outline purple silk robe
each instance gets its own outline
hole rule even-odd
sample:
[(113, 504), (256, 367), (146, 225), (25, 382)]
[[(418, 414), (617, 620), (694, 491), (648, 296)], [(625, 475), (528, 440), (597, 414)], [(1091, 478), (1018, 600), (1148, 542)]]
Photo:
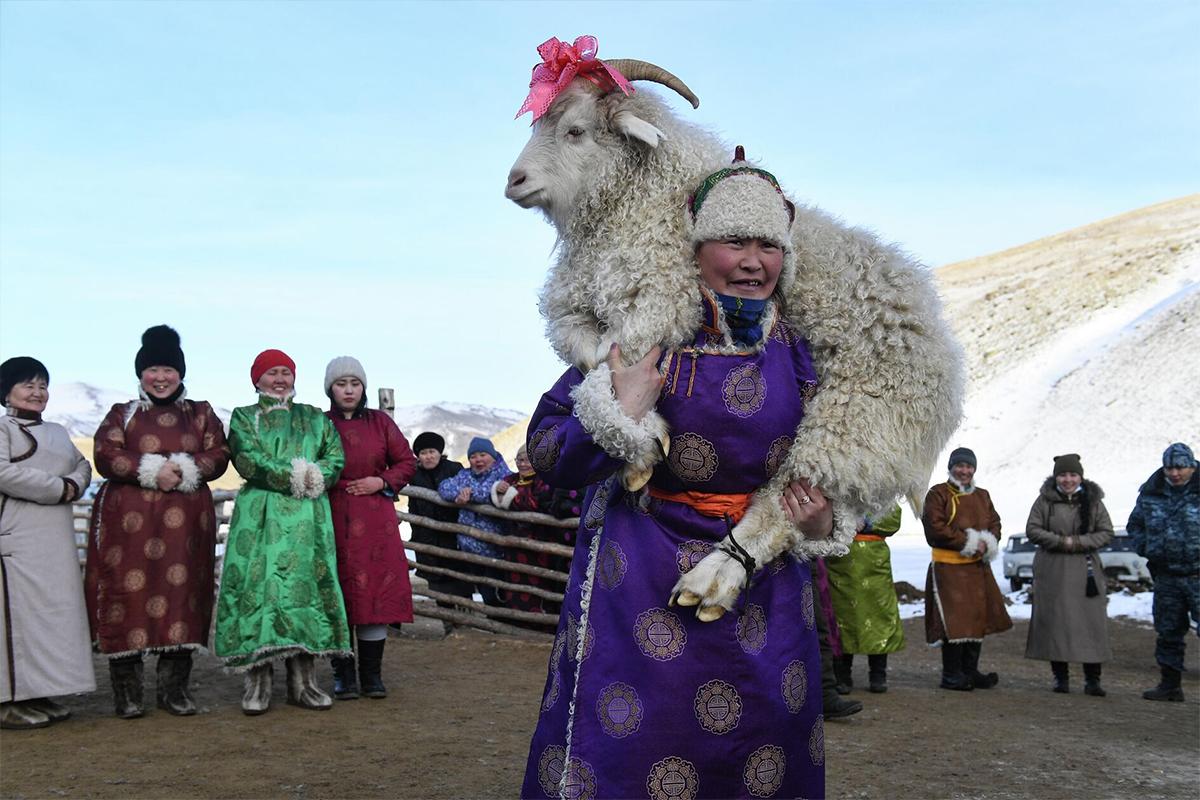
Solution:
[[(702, 516), (688, 505), (623, 490), (615, 471), (622, 465), (600, 449), (574, 415), (569, 391), (583, 379), (580, 371), (571, 368), (542, 399), (531, 421), (529, 454), (536, 469), (552, 486), (589, 486), (568, 587), (526, 769), (522, 798), (824, 797), (824, 735), (812, 581), (809, 566), (788, 553), (759, 568), (734, 610), (715, 622), (701, 623), (690, 608), (667, 606), (674, 583), (728, 534), (725, 520)], [(817, 384), (808, 344), (783, 321), (773, 325), (760, 352), (723, 353), (712, 305), (693, 346), (665, 356), (667, 381), (656, 408), (671, 426), (671, 455), (655, 469), (651, 484), (666, 492), (747, 493), (764, 484), (777, 470)]]

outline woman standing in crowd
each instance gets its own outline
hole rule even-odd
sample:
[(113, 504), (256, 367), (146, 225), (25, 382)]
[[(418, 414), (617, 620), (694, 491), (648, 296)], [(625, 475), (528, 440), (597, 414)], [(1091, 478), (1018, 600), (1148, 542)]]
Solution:
[(187, 368), (177, 332), (162, 324), (146, 330), (135, 358), (135, 374), (140, 378), (139, 399), (113, 406), (94, 436), (95, 468), (107, 479), (94, 500), (87, 553), (86, 590), (93, 636), (100, 652), (108, 656), (116, 713), (120, 718), (139, 718), (143, 711), (143, 653), (158, 653), (156, 692), (158, 707), (178, 716), (197, 713), (188, 685), (194, 651), (207, 645), (212, 612), (216, 527), (213, 499), (207, 483), (223, 475), (230, 459), (223, 426), (208, 402), (188, 400), (183, 382)]
[[(415, 473), (415, 460), (407, 441), (388, 413), (366, 408), (366, 373), (360, 362), (348, 355), (333, 359), (326, 368), (325, 389), (333, 405), (328, 415), (340, 437), (346, 464), (329, 496), (336, 541), (338, 573), (349, 625), (354, 626), (357, 642), (358, 677), (364, 695), (373, 698), (387, 697), (381, 669), (388, 625), (413, 621), (413, 602), (407, 562), (396, 516), (395, 497)], [(335, 678), (334, 694), (337, 699), (358, 698), (353, 658), (335, 657), (332, 661)]]
[[(775, 287), (796, 277), (790, 230), (793, 210), (771, 174), (740, 161), (709, 176), (689, 207), (700, 301), (699, 323), (683, 346), (661, 358), (657, 346), (633, 366), (622, 366), (618, 347), (587, 376), (572, 367), (542, 399), (530, 423), (529, 455), (540, 476), (555, 486), (591, 485), (521, 796), (559, 797), (561, 784), (587, 787), (597, 797), (670, 796), (676, 793), (707, 797), (824, 796), (824, 739), (812, 578), (808, 564), (787, 553), (763, 563), (744, 557), (745, 585), (736, 614), (667, 606), (677, 580), (723, 541), (748, 508), (753, 493), (771, 478), (816, 389), (817, 377), (807, 343), (780, 315)], [(817, 487), (797, 481), (784, 490), (784, 515), (802, 534), (801, 549), (831, 536), (833, 509)], [(670, 450), (643, 488), (624, 467), (658, 445), (646, 418), (653, 409), (671, 428)], [(678, 606), (695, 605), (700, 598), (678, 596)]]
[(234, 503), (218, 601), (215, 650), (233, 670), (246, 673), (242, 710), (249, 715), (265, 713), (269, 708), (273, 679), (273, 659), (285, 658), (288, 702), (309, 709), (329, 709), (333, 700), (317, 686), (314, 656), (351, 656), (350, 636), (337, 575), (336, 550), (327, 489), (334, 484), (345, 462), (340, 437), (327, 416), (317, 408), (294, 402), (295, 363), (280, 350), (265, 350), (254, 359), (249, 375), (260, 396), (256, 404), (235, 409), (229, 427), (234, 466), (246, 482)]
[(71, 504), (90, 484), (91, 468), (62, 426), (41, 419), (49, 398), (49, 374), (42, 362), (30, 357), (15, 357), (0, 363), (0, 391), (7, 413), (0, 425), (0, 590), (0, 620), (4, 638), (0, 650), (0, 727), (7, 729), (39, 728), (67, 718), (70, 712), (51, 697), (94, 691), (96, 686), (89, 642), (86, 608), (80, 578)]
[(905, 643), (891, 567), (891, 554), (886, 539), (898, 531), (901, 521), (901, 508), (895, 504), (888, 513), (879, 519), (866, 518), (847, 555), (840, 557), (826, 557), (824, 561), (829, 573), (832, 598), (843, 653), (835, 662), (839, 692), (842, 686), (848, 691), (853, 687), (852, 669), (854, 654), (867, 654), (869, 690), (874, 693), (886, 692), (888, 654), (902, 650)]
[[(463, 469), (462, 465), (444, 456), (445, 440), (440, 434), (426, 431), (418, 435), (412, 443), (417, 460), (417, 470), (409, 485), (437, 492), (440, 482), (456, 475)], [(429, 589), (436, 592), (470, 598), (472, 593), (470, 585), (458, 578), (422, 569), (425, 566), (465, 571), (464, 563), (444, 556), (421, 553), (417, 555), (416, 576), (427, 580)], [(410, 513), (441, 522), (457, 522), (460, 510), (415, 497), (408, 497), (408, 509)], [(412, 541), (454, 551), (458, 549), (456, 534), (411, 523)], [(440, 608), (454, 609), (453, 603), (440, 599), (435, 601)], [(444, 631), (448, 633), (455, 627), (449, 620), (443, 620)]]
[[(556, 505), (559, 494), (536, 474), (527, 455), (526, 445), (521, 445), (515, 457), (517, 472), (509, 474), (492, 486), (491, 495), (493, 504), (500, 508), (516, 511), (536, 512), (563, 517)], [(557, 615), (562, 604), (527, 592), (509, 590), (504, 593), (506, 606), (515, 610)], [(563, 543), (562, 529), (522, 521), (513, 521), (511, 535), (549, 543)], [(508, 550), (509, 561), (553, 569), (557, 558), (550, 553), (514, 547)], [(557, 587), (546, 580), (527, 573), (513, 571), (506, 574), (506, 581), (519, 585), (552, 590)]]
[(1102, 697), (1107, 695), (1100, 683), (1102, 662), (1113, 658), (1108, 638), (1106, 579), (1098, 551), (1113, 539), (1113, 525), (1103, 502), (1104, 492), (1097, 484), (1084, 478), (1079, 454), (1055, 456), (1052, 476), (1046, 479), (1031, 509), (1026, 526), (1026, 536), (1039, 547), (1033, 562), (1032, 614), (1027, 636), (1026, 658), (1050, 661), (1054, 679), (1053, 692), (1069, 693), (1069, 662), (1082, 662), (1085, 677), (1084, 694)]
[[(474, 437), (467, 448), (470, 467), (441, 482), (437, 488), (441, 497), (460, 506), (471, 504), (490, 504), (492, 486), (510, 472), (507, 465), (490, 440), (483, 437)], [(500, 546), (460, 533), (457, 537), (458, 549), (463, 552), (503, 560), (506, 552)], [(457, 521), (461, 524), (496, 534), (504, 534), (504, 524), (498, 518), (460, 508)], [(463, 562), (463, 570), (480, 577), (501, 578), (503, 573), (499, 569), (485, 565)], [(488, 606), (502, 606), (496, 586), (476, 582), (475, 588)]]
[(978, 670), (982, 644), (985, 636), (1008, 630), (1013, 626), (989, 563), (998, 554), (1001, 522), (987, 491), (978, 487), (974, 479), (978, 462), (973, 451), (961, 446), (952, 451), (948, 464), (948, 480), (931, 488), (926, 496), (922, 519), (926, 539), (932, 550), (926, 585), (925, 627), (927, 643), (941, 646), (943, 666), (941, 688), (959, 691), (993, 688), (999, 681), (998, 673)]

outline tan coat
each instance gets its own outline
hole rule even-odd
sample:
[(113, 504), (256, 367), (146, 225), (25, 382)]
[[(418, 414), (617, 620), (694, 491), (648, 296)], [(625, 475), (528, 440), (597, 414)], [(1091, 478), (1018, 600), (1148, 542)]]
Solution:
[(0, 559), (3, 594), (0, 615), (4, 638), (0, 651), (0, 701), (7, 702), (93, 691), (95, 686), (84, 597), (74, 533), (71, 505), (65, 501), (68, 480), (81, 492), (90, 485), (91, 467), (71, 442), (67, 431), (58, 424), (0, 416)]
[[(1105, 574), (1097, 550), (1110, 542), (1114, 535), (1111, 520), (1102, 500), (1104, 492), (1096, 483), (1084, 480), (1082, 492), (1066, 497), (1060, 493), (1052, 476), (1045, 481), (1031, 509), (1026, 528), (1028, 539), (1039, 546), (1033, 565), (1032, 615), (1027, 637), (1026, 658), (1045, 660), (1090, 663), (1100, 663), (1113, 658), (1107, 632), (1107, 603)], [(1092, 597), (1086, 595), (1089, 556), (1093, 562), (1093, 572), (1099, 594)], [(1090, 515), (1088, 530), (1081, 530), (1082, 499), (1086, 494)], [(1074, 537), (1068, 550), (1064, 539)]]
[[(1001, 528), (1000, 519), (986, 490), (974, 488), (969, 493), (961, 493), (948, 482), (931, 487), (926, 497), (922, 520), (927, 541), (935, 552), (927, 574), (925, 627), (927, 642), (931, 644), (945, 640), (953, 643), (982, 641), (985, 636), (1010, 629), (1013, 625), (987, 559), (974, 555), (976, 541), (988, 541), (988, 556), (993, 558), (998, 551)], [(970, 561), (960, 564), (940, 563), (937, 559), (939, 550)]]

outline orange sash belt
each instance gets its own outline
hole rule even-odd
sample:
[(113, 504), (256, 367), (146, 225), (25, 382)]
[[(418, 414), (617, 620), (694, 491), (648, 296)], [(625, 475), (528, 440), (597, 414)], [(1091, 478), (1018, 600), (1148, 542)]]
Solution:
[(937, 563), (958, 564), (968, 564), (977, 562), (981, 560), (981, 556), (977, 554), (972, 556), (964, 556), (959, 552), (942, 548), (932, 548), (932, 560)]
[(652, 486), (647, 486), (649, 494), (657, 499), (687, 504), (702, 515), (720, 519), (728, 515), (735, 525), (745, 515), (754, 493), (725, 494), (690, 491), (671, 493), (660, 490)]
[(885, 537), (873, 534), (860, 533), (855, 535), (854, 541), (884, 541)]

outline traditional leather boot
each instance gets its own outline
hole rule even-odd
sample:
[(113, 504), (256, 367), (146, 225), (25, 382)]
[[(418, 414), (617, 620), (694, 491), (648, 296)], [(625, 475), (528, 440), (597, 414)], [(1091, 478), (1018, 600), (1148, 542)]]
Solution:
[(387, 697), (387, 691), (381, 677), (383, 652), (386, 640), (366, 641), (359, 639), (358, 644), (358, 663), (359, 677), (363, 695), (369, 698), (379, 699)]
[(885, 693), (887, 690), (887, 663), (888, 659), (887, 654), (874, 654), (868, 656), (869, 670), (869, 691), (873, 693)]
[(48, 698), (36, 698), (25, 701), (26, 707), (33, 709), (47, 716), (53, 722), (58, 722), (68, 719), (71, 715), (71, 711), (64, 706)]
[(1067, 662), (1059, 661), (1051, 661), (1051, 667), (1054, 678), (1054, 682), (1052, 691), (1056, 693), (1069, 693), (1069, 666)]
[(49, 726), (52, 721), (50, 717), (33, 707), (26, 701), (0, 703), (0, 728), (15, 730), (41, 728)]
[(314, 656), (308, 653), (301, 653), (285, 659), (287, 674), (287, 702), (310, 710), (328, 710), (332, 705), (332, 699), (320, 689), (317, 683)]
[(970, 678), (963, 673), (963, 654), (964, 644), (944, 642), (942, 648), (943, 671), (940, 688), (958, 691), (973, 691), (974, 685)]
[(143, 683), (144, 673), (141, 655), (127, 657), (109, 660), (110, 677), (113, 691), (115, 712), (117, 716), (123, 719), (139, 718), (144, 715), (143, 698)]
[(845, 654), (833, 658), (833, 666), (836, 683), (836, 690), (838, 694), (843, 695), (849, 694), (853, 689), (854, 684), (852, 674), (853, 658), (853, 654)]
[(1098, 663), (1085, 663), (1083, 666), (1085, 677), (1085, 682), (1084, 693), (1091, 696), (1104, 697), (1107, 695), (1106, 691), (1102, 688), (1100, 683), (1101, 673), (1101, 665)]
[(273, 665), (269, 661), (252, 666), (245, 674), (244, 694), (242, 701), (242, 710), (247, 715), (256, 715), (263, 714), (269, 709), (273, 684)]
[(160, 654), (157, 664), (156, 698), (158, 708), (166, 710), (170, 714), (180, 716), (188, 716), (196, 714), (197, 709), (194, 700), (189, 691), (188, 683), (192, 666), (192, 653), (187, 650)]
[(971, 681), (974, 688), (979, 689), (991, 689), (999, 683), (999, 676), (996, 672), (981, 673), (978, 668), (982, 644), (981, 642), (969, 642), (962, 645), (963, 672)]
[(333, 657), (331, 661), (334, 677), (334, 697), (338, 700), (352, 700), (360, 697), (358, 686), (354, 658)]
[(1142, 695), (1144, 699), (1155, 701), (1163, 701), (1180, 702), (1184, 701), (1184, 694), (1181, 687), (1181, 673), (1169, 667), (1160, 665), (1161, 679), (1159, 685), (1152, 689), (1144, 691)]

